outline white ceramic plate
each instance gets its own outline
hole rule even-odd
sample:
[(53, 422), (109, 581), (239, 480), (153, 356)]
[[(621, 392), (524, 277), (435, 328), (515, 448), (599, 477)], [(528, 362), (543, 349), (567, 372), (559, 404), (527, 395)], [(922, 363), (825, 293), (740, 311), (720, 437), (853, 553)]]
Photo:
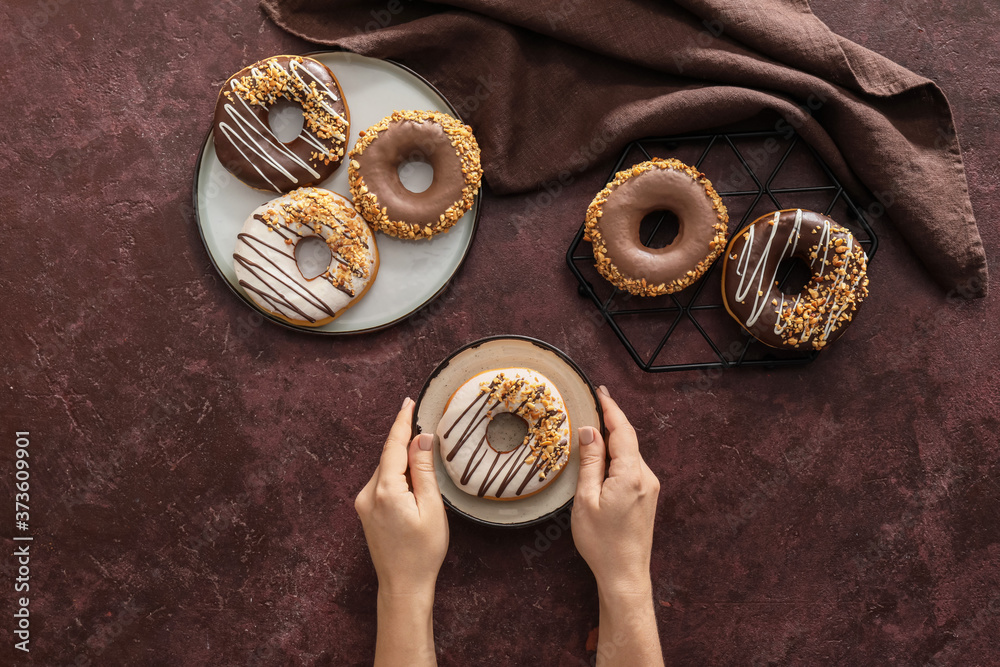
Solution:
[(545, 520), (570, 505), (575, 494), (579, 467), (578, 428), (588, 425), (603, 430), (603, 421), (596, 393), (583, 371), (567, 356), (555, 347), (535, 339), (517, 336), (485, 338), (464, 346), (442, 361), (428, 379), (418, 397), (415, 409), (415, 431), (419, 433), (434, 433), (450, 397), (458, 387), (479, 373), (498, 368), (517, 367), (533, 369), (554, 383), (566, 403), (572, 429), (570, 458), (565, 468), (554, 481), (538, 493), (522, 499), (501, 501), (482, 498), (461, 491), (445, 471), (439, 452), (435, 447), (435, 469), (444, 500), (452, 510), (477, 522), (497, 526), (521, 526)]
[[(295, 326), (259, 310), (271, 321), (302, 331), (330, 334), (358, 333), (387, 327), (415, 313), (441, 293), (464, 260), (475, 233), (480, 202), (477, 195), (474, 206), (448, 232), (424, 241), (405, 241), (376, 232), (380, 263), (378, 276), (366, 295), (336, 320), (319, 327)], [(401, 65), (345, 52), (307, 54), (327, 65), (339, 80), (350, 112), (351, 128), (348, 146), (353, 147), (360, 132), (396, 110), (435, 110), (459, 117), (455, 109), (428, 83)], [(234, 272), (232, 256), (237, 236), (246, 218), (256, 207), (279, 195), (252, 189), (230, 174), (216, 157), (212, 133), (208, 133), (196, 170), (194, 189), (194, 206), (201, 235), (214, 265), (238, 296), (252, 308), (258, 308), (240, 288)], [(330, 178), (317, 185), (350, 198), (346, 166), (341, 166)]]

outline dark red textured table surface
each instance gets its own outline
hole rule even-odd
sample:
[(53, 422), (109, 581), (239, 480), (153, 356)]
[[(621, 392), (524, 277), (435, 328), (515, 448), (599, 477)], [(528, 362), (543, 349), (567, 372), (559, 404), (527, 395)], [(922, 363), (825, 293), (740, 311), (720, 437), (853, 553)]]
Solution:
[[(525, 198), (484, 197), (482, 224), (470, 256), (432, 315), (365, 337), (331, 340), (259, 324), (219, 279), (184, 208), (219, 84), (232, 72), (261, 57), (313, 48), (274, 28), (250, 0), (198, 5), (162, 0), (105, 3), (26, 0), (0, 9), (6, 120), (1, 148), (3, 244), (2, 505), (12, 512), (14, 431), (31, 433), (31, 654), (13, 651), (14, 558), (3, 557), (0, 665), (349, 665), (370, 663), (374, 639), (375, 579), (352, 500), (375, 466), (384, 434), (402, 397), (415, 394), (439, 359), (469, 340), (502, 332), (537, 336), (563, 349), (626, 405), (648, 460), (662, 482), (653, 564), (657, 615), (668, 665), (923, 664), (988, 665), (1000, 662), (1000, 520), (997, 298), (968, 303), (947, 299), (884, 222), (869, 301), (850, 332), (811, 366), (795, 370), (649, 375), (634, 367), (607, 326), (591, 326), (562, 255), (615, 157), (610, 155), (538, 213)], [(554, 524), (516, 531), (493, 531), (452, 517), (451, 547), (439, 581), (435, 628), (441, 665), (590, 665), (586, 637), (597, 622), (595, 586), (568, 533)], [(1000, 264), (997, 110), (1000, 106), (1000, 7), (987, 0), (957, 3), (815, 0), (814, 9), (833, 29), (941, 83), (953, 103), (974, 207), (996, 276)], [(5, 549), (12, 549), (12, 517), (2, 516)]]

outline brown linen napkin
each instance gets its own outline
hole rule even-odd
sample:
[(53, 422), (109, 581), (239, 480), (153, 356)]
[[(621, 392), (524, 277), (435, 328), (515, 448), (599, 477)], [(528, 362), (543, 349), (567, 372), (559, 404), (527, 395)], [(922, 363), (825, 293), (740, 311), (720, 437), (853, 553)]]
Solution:
[(853, 194), (866, 198), (859, 180), (876, 196), (875, 217), (882, 207), (929, 271), (945, 288), (968, 298), (987, 295), (987, 260), (969, 199), (964, 168), (948, 102), (937, 84), (833, 33), (811, 13), (807, 0), (758, 0), (738, 3), (725, 0), (679, 0), (672, 4), (639, 0), (535, 2), (508, 0), (453, 0), (437, 3), (408, 0), (330, 2), (326, 0), (261, 0), (261, 5), (278, 26), (306, 40), (407, 64), (437, 86), (474, 130), (481, 145), (486, 178), (496, 193), (525, 192), (572, 178), (594, 166), (604, 170), (623, 145), (640, 137), (697, 131), (747, 119), (767, 110), (778, 111), (824, 158)]

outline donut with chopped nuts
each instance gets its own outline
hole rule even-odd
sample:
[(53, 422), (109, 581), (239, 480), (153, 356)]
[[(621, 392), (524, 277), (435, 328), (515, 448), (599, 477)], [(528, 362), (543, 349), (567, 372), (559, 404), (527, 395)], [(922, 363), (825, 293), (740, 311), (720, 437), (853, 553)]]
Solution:
[[(343, 162), (349, 129), (350, 114), (338, 81), (330, 69), (315, 59), (300, 56), (280, 55), (260, 61), (241, 70), (228, 79), (222, 87), (215, 110), (213, 130), (214, 145), (219, 161), (235, 176), (253, 188), (282, 193), (301, 187), (320, 183), (329, 177)], [(286, 143), (279, 140), (269, 122), (269, 110), (281, 99), (302, 107), (304, 126), (297, 137)]]
[[(356, 208), (374, 228), (390, 235), (406, 239), (424, 239), (448, 230), (472, 207), (481, 183), (480, 149), (470, 127), (449, 115), (433, 111), (396, 111), (363, 132), (350, 152), (349, 183)], [(400, 165), (415, 160), (427, 161), (434, 170), (431, 186), (421, 193), (411, 192), (402, 184), (398, 172)]]
[[(379, 266), (379, 255), (373, 232), (354, 210), (351, 201), (331, 191), (310, 187), (295, 190), (260, 206), (251, 213), (238, 236), (234, 254), (234, 268), (240, 287), (255, 304), (268, 313), (294, 324), (313, 327), (328, 323), (362, 298), (375, 279)], [(302, 241), (315, 236), (326, 243), (326, 249), (320, 244), (303, 253), (308, 246), (299, 247)]]
[[(447, 472), (459, 489), (472, 495), (495, 500), (512, 500), (533, 495), (548, 486), (563, 470), (569, 458), (571, 444), (569, 415), (560, 393), (549, 380), (534, 370), (523, 368), (505, 368), (485, 372), (471, 378), (458, 388), (450, 398), (437, 428), (441, 458)], [(488, 440), (488, 428), (493, 419), (501, 413), (512, 413), (527, 423), (527, 434), (519, 445), (508, 451), (497, 451)]]
[[(610, 183), (598, 193), (586, 211), (585, 236), (593, 243), (596, 270), (616, 287), (637, 296), (657, 296), (681, 290), (698, 280), (721, 253), (725, 243), (728, 220), (727, 210), (711, 183), (701, 172), (675, 159), (654, 158), (617, 173)], [(640, 223), (646, 215), (659, 210), (670, 210), (677, 216), (679, 229), (675, 239), (666, 247), (654, 249), (645, 246), (640, 239)]]
[[(767, 345), (778, 348), (821, 350), (843, 334), (868, 292), (867, 254), (850, 232), (825, 215), (802, 209), (785, 209), (762, 216), (734, 235), (729, 244), (723, 262), (722, 290), (726, 310), (753, 336)], [(778, 273), (782, 260), (797, 257), (811, 268), (811, 278), (799, 294), (785, 294), (778, 287)]]

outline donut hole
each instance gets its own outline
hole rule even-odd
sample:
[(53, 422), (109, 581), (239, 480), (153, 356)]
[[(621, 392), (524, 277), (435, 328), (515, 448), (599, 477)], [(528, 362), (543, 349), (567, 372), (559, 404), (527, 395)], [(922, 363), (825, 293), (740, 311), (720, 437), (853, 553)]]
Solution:
[(285, 99), (280, 99), (268, 109), (268, 123), (271, 130), (277, 139), (283, 143), (289, 143), (297, 138), (302, 132), (304, 125), (304, 115), (300, 105)]
[(778, 283), (778, 287), (784, 294), (798, 294), (802, 292), (812, 277), (812, 272), (808, 264), (798, 257), (791, 257), (783, 260), (778, 266), (776, 274)]
[(332, 260), (332, 253), (326, 242), (320, 236), (310, 236), (302, 239), (296, 244), (294, 254), (297, 266), (303, 277), (307, 280), (312, 280), (327, 271)]
[(405, 189), (415, 194), (419, 194), (429, 189), (433, 181), (434, 170), (424, 154), (415, 152), (398, 165), (397, 171), (400, 181)]
[(487, 440), (489, 445), (498, 452), (506, 452), (517, 448), (524, 440), (528, 432), (528, 423), (522, 418), (512, 413), (502, 413), (494, 416), (487, 428)]
[(679, 222), (677, 217), (673, 212), (667, 210), (663, 211), (654, 211), (646, 215), (640, 223), (639, 236), (641, 244), (651, 249), (659, 249), (670, 245), (675, 239), (679, 232)]

